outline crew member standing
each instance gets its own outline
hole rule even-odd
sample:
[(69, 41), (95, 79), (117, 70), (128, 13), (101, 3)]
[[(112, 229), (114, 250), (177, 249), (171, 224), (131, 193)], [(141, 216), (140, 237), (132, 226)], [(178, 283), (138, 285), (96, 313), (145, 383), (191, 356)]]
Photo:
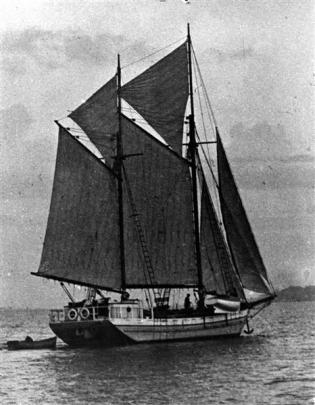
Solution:
[(187, 294), (185, 298), (184, 305), (184, 307), (186, 312), (189, 312), (191, 308), (190, 295), (191, 294)]

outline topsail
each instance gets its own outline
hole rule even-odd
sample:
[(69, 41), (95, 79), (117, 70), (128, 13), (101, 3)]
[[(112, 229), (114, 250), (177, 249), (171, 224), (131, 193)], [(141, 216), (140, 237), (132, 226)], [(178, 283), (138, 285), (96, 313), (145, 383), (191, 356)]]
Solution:
[(118, 128), (117, 99), (117, 90), (116, 77), (114, 77), (102, 87), (87, 100), (70, 114), (69, 117), (79, 125), (99, 150), (109, 165), (112, 166), (113, 162), (113, 158), (116, 152), (116, 136)]
[(122, 87), (122, 97), (153, 127), (177, 153), (182, 154), (182, 144), (184, 117), (188, 96), (188, 68), (186, 42), (172, 52), (135, 78)]

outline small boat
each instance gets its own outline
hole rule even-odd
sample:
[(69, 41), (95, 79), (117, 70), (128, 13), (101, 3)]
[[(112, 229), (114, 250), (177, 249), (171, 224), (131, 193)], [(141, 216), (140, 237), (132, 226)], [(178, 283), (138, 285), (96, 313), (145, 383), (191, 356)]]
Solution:
[(52, 349), (56, 347), (56, 341), (57, 337), (55, 335), (55, 337), (34, 341), (32, 338), (28, 337), (25, 340), (21, 341), (16, 340), (8, 341), (7, 342), (7, 346), (9, 350), (17, 350), (30, 349), (28, 350), (35, 349)]

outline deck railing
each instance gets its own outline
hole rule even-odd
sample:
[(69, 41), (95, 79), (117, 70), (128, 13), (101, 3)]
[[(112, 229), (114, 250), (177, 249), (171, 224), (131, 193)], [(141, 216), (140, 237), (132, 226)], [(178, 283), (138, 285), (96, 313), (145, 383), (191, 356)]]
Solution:
[(50, 322), (54, 323), (55, 322), (63, 322), (67, 321), (74, 322), (72, 321), (95, 320), (100, 320), (108, 318), (108, 306), (87, 306), (85, 307), (65, 307), (62, 309), (52, 309), (49, 314)]
[[(52, 309), (49, 314), (50, 322), (54, 323), (57, 322), (69, 322), (90, 320), (119, 319), (143, 319), (143, 317), (148, 318), (146, 313), (143, 313), (141, 308), (137, 307), (128, 310), (127, 308), (114, 305), (110, 306), (94, 306), (72, 307), (65, 307), (62, 309)], [(161, 319), (186, 318), (195, 316), (198, 314), (194, 313), (188, 314), (183, 311), (175, 314), (168, 313), (163, 316), (157, 316), (154, 318)], [(207, 316), (211, 315), (217, 318), (221, 317), (227, 321), (239, 317), (239, 312), (232, 313), (234, 312), (225, 313), (219, 312), (220, 313), (208, 314), (203, 314)], [(202, 314), (198, 315), (202, 316)]]

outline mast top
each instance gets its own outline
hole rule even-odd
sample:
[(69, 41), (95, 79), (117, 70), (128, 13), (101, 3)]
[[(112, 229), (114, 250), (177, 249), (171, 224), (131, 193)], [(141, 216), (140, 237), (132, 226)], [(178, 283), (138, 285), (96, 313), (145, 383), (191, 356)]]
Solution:
[(118, 52), (117, 57), (117, 69), (119, 72), (121, 68), (120, 61), (120, 55)]

